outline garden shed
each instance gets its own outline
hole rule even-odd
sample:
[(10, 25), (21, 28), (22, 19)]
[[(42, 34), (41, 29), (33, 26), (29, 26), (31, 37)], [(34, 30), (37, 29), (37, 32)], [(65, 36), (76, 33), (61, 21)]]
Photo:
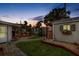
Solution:
[(79, 44), (79, 17), (74, 17), (76, 18), (71, 18), (65, 19), (57, 20), (53, 22), (53, 36), (54, 40), (66, 42), (72, 43), (76, 43)]

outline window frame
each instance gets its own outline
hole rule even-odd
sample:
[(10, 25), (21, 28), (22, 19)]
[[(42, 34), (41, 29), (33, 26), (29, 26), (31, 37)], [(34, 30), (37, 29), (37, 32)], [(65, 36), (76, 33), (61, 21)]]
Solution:
[[(76, 24), (65, 24), (61, 25), (60, 26), (60, 31), (64, 34), (68, 35), (72, 34), (73, 33), (71, 32), (76, 30)], [(64, 31), (64, 26), (66, 27)], [(69, 25), (69, 30), (68, 28)]]
[[(64, 24), (63, 27), (63, 31), (71, 31), (71, 25), (69, 24)], [(68, 29), (68, 27), (69, 27), (69, 28)]]

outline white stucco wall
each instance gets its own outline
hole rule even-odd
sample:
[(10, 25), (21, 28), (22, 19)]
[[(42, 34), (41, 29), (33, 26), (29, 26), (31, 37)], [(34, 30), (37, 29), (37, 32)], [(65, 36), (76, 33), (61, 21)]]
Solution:
[(75, 22), (71, 23), (68, 24), (75, 24), (75, 26), (76, 30), (71, 32), (73, 33), (70, 35), (63, 35), (60, 30), (60, 25), (63, 25), (65, 23), (61, 24), (54, 24), (54, 35), (56, 39), (57, 40), (66, 42), (77, 43), (79, 44), (79, 22)]
[(8, 40), (11, 41), (12, 39), (12, 27), (10, 26), (8, 26)]
[(2, 32), (4, 33), (0, 33), (0, 43), (7, 42), (7, 40), (11, 40), (12, 38), (12, 30), (11, 25), (10, 27), (9, 25), (7, 30), (7, 25), (0, 25), (0, 28), (2, 28)]

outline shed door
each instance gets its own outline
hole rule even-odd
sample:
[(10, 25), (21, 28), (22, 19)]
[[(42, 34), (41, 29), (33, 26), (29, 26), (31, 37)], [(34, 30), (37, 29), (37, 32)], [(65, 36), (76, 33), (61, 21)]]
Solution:
[(3, 25), (0, 25), (0, 43), (6, 42), (7, 40), (7, 26)]

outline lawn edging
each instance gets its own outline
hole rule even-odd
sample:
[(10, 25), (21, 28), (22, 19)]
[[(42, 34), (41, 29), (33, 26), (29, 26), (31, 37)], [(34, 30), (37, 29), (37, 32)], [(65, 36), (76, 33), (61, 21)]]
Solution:
[(51, 45), (51, 46), (55, 45), (54, 46), (62, 48), (70, 52), (76, 56), (79, 56), (79, 54), (77, 54), (72, 51), (64, 46), (53, 44), (49, 42), (47, 42), (43, 40), (40, 42)]

